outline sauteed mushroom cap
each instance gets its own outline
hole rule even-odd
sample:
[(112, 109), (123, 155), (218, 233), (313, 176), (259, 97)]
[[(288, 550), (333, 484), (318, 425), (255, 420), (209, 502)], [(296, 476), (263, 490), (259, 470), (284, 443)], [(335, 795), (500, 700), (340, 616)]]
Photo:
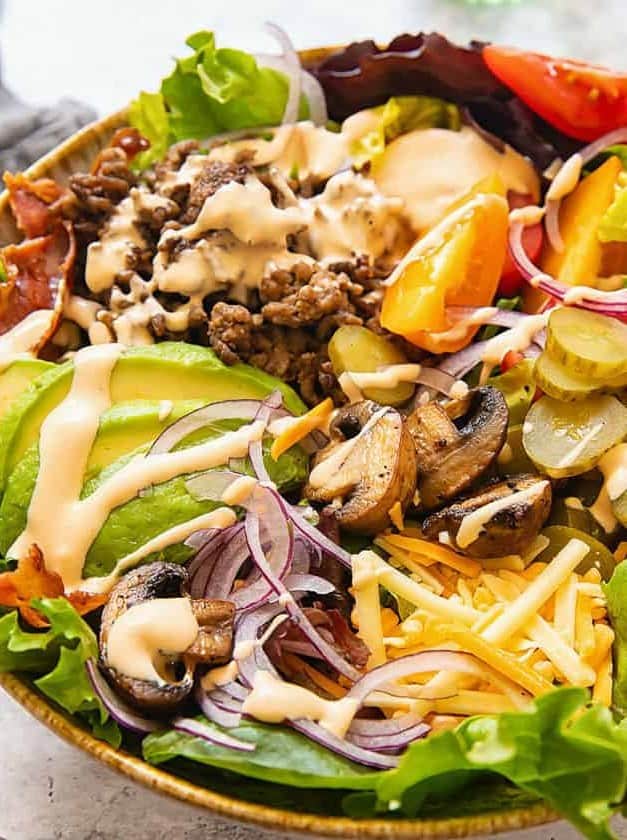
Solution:
[[(523, 554), (538, 534), (550, 513), (552, 497), (551, 483), (547, 480), (533, 475), (519, 475), (489, 486), (459, 501), (428, 517), (423, 524), (423, 531), (430, 539), (438, 539), (440, 535), (446, 533), (456, 549), (474, 557), (498, 557), (510, 554)], [(468, 543), (460, 545), (457, 540), (464, 518), (484, 509), (486, 520), (479, 514), (477, 537)], [(492, 508), (486, 507), (496, 502)]]
[(421, 507), (427, 510), (438, 508), (468, 488), (480, 477), (496, 458), (505, 443), (508, 421), (508, 411), (506, 403), (500, 391), (491, 387), (479, 387), (471, 391), (464, 399), (450, 402), (445, 406), (437, 402), (432, 402), (420, 407), (407, 418), (407, 425), (416, 447), (418, 472), (418, 490)]
[(108, 663), (107, 646), (110, 632), (116, 620), (134, 606), (155, 598), (183, 598), (188, 577), (186, 569), (173, 563), (156, 562), (138, 568), (125, 575), (114, 588), (103, 612), (99, 642), (101, 660), (109, 679), (120, 693), (134, 706), (155, 713), (169, 713), (188, 696), (193, 687), (194, 668), (198, 663), (217, 665), (226, 662), (231, 655), (233, 630), (234, 605), (229, 601), (191, 600), (191, 607), (199, 627), (198, 635), (191, 646), (182, 656), (168, 664), (168, 671), (163, 680), (153, 682), (128, 676), (117, 671)]
[(340, 409), (331, 426), (332, 441), (316, 458), (305, 493), (311, 501), (330, 503), (339, 524), (346, 529), (367, 534), (378, 533), (390, 524), (390, 510), (398, 501), (404, 511), (414, 497), (416, 478), (416, 456), (414, 446), (403, 417), (394, 409), (381, 407), (372, 401), (366, 400)]

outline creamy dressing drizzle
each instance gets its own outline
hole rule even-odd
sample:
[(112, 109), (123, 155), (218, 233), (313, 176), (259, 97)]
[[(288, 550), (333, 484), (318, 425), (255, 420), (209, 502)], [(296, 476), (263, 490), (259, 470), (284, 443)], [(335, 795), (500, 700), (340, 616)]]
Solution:
[(216, 688), (226, 685), (233, 681), (237, 678), (239, 671), (238, 661), (232, 660), (225, 665), (211, 669), (201, 678), (201, 684), (204, 691), (209, 692)]
[(64, 317), (73, 322), (88, 333), (89, 339), (91, 344), (111, 343), (112, 337), (106, 325), (97, 319), (98, 313), (105, 310), (99, 302), (88, 300), (76, 295), (70, 295), (63, 307), (63, 311)]
[(456, 538), (456, 542), (460, 548), (464, 548), (476, 541), (484, 529), (486, 524), (500, 511), (516, 504), (532, 503), (545, 491), (549, 481), (542, 481), (529, 487), (482, 506), (463, 517)]
[(314, 467), (309, 476), (309, 483), (314, 489), (323, 487), (341, 470), (342, 466), (359, 442), (368, 434), (370, 430), (388, 411), (388, 407), (383, 407), (374, 413), (356, 436), (337, 445), (330, 454)]
[(40, 463), (37, 479), (29, 507), (26, 528), (10, 549), (10, 557), (24, 557), (32, 544), (37, 544), (43, 553), (47, 568), (61, 576), (67, 590), (81, 588), (83, 567), (88, 550), (113, 509), (135, 497), (142, 488), (166, 481), (178, 475), (211, 468), (228, 462), (230, 457), (244, 457), (251, 441), (260, 439), (263, 433), (263, 423), (254, 422), (217, 439), (174, 452), (135, 457), (106, 481), (91, 495), (80, 499), (87, 460), (97, 433), (101, 414), (111, 405), (110, 378), (115, 364), (123, 349), (119, 343), (86, 348), (76, 353), (73, 379), (69, 394), (46, 418), (42, 424), (39, 443)]
[(199, 629), (189, 597), (174, 598), (155, 598), (133, 605), (114, 621), (110, 629), (107, 644), (107, 663), (118, 672), (132, 678), (163, 684), (168, 682), (158, 668), (170, 656), (180, 655), (192, 645), (198, 635)]
[(520, 223), (524, 226), (531, 226), (541, 222), (546, 212), (546, 208), (534, 205), (526, 206), (512, 209), (509, 214), (509, 220), (510, 224)]
[(255, 650), (262, 648), (269, 640), (274, 633), (289, 617), (285, 614), (281, 614), (274, 618), (263, 633), (259, 638), (238, 642), (235, 646), (233, 652), (233, 660), (238, 662), (251, 657)]
[(36, 310), (28, 315), (10, 330), (0, 337), (0, 371), (5, 369), (18, 359), (35, 357), (33, 351), (48, 333), (52, 327), (55, 317), (55, 310)]
[(346, 371), (341, 374), (338, 381), (343, 391), (352, 404), (363, 399), (363, 392), (368, 389), (375, 388), (386, 390), (393, 389), (403, 382), (416, 382), (421, 372), (421, 365), (408, 363), (385, 366), (374, 372), (366, 372)]
[(604, 427), (604, 421), (600, 421), (591, 428), (572, 449), (563, 456), (556, 464), (556, 468), (565, 468), (575, 463), (580, 454), (584, 451), (588, 445)]
[(539, 180), (533, 167), (528, 160), (506, 145), (504, 153), (500, 153), (469, 127), (464, 127), (458, 132), (435, 128), (415, 130), (400, 136), (388, 145), (381, 161), (374, 168), (373, 178), (384, 194), (404, 198), (413, 227), (420, 232), (431, 228), (443, 217), (449, 207), (467, 192), (481, 179), (496, 174), (502, 179), (507, 190), (530, 195), (537, 201), (539, 194)]
[(196, 531), (214, 528), (226, 528), (235, 523), (236, 517), (232, 510), (225, 507), (206, 513), (166, 530), (118, 561), (111, 573), (105, 576), (82, 579), (80, 583), (66, 588), (66, 590), (79, 589), (90, 594), (106, 594), (126, 571), (136, 566), (152, 554), (160, 552), (169, 547), (183, 542)]
[(483, 350), (481, 358), (484, 363), (484, 370), (488, 367), (488, 376), (490, 368), (499, 365), (507, 351), (516, 351), (521, 352), (528, 349), (536, 335), (546, 327), (550, 315), (549, 311), (541, 314), (528, 316), (520, 321), (516, 326), (501, 333), (489, 340)]
[(323, 262), (333, 262), (351, 258), (360, 254), (366, 254), (372, 259), (376, 259), (387, 253), (394, 252), (399, 245), (408, 244), (403, 234), (403, 213), (405, 204), (402, 198), (384, 196), (373, 181), (351, 171), (345, 171), (330, 177), (321, 195), (308, 199), (300, 199), (300, 206), (306, 219), (310, 253), (316, 259)]
[(208, 154), (209, 159), (231, 163), (251, 157), (254, 167), (272, 163), (286, 177), (291, 177), (295, 172), (301, 180), (310, 177), (319, 180), (327, 178), (336, 172), (348, 162), (351, 132), (331, 132), (322, 127), (317, 127), (310, 121), (302, 121), (295, 124), (284, 125), (272, 130), (274, 132), (271, 141), (262, 137), (248, 138), (213, 147)]
[(325, 729), (340, 738), (344, 737), (359, 707), (358, 701), (346, 698), (335, 700), (327, 700), (300, 686), (288, 683), (276, 677), (267, 671), (259, 670), (254, 677), (252, 690), (243, 704), (242, 711), (258, 720), (269, 723), (281, 723), (287, 719), (316, 721)]
[(575, 153), (562, 165), (553, 179), (546, 194), (546, 201), (558, 201), (564, 198), (574, 190), (580, 180), (583, 164), (583, 159), (579, 153)]

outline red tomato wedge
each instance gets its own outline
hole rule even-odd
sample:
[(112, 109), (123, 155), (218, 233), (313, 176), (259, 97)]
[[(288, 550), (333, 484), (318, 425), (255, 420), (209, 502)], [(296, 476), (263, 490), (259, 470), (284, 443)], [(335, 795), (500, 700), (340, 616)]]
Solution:
[(604, 67), (570, 59), (556, 58), (507, 47), (488, 45), (483, 49), (484, 60), (494, 75), (509, 88), (537, 114), (565, 134), (582, 141), (590, 142), (617, 128), (627, 125), (627, 73), (616, 72)]

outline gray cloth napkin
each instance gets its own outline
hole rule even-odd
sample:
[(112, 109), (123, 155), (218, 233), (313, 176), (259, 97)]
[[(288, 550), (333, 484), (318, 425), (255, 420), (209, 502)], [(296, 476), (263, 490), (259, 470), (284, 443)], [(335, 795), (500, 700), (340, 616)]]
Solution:
[(84, 125), (96, 118), (96, 112), (91, 107), (71, 99), (62, 99), (52, 107), (35, 108), (18, 101), (3, 85), (0, 78), (0, 174), (4, 171), (21, 171)]

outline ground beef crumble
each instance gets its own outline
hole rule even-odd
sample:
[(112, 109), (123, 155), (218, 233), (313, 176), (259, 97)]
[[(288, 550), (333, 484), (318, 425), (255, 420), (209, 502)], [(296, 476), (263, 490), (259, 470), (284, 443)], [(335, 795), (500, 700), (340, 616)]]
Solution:
[(231, 182), (243, 183), (246, 176), (251, 173), (251, 168), (244, 164), (229, 164), (218, 161), (208, 161), (200, 175), (190, 188), (186, 207), (180, 221), (184, 224), (191, 224), (195, 222), (206, 199), (212, 195), (221, 187)]
[(74, 229), (80, 244), (87, 244), (97, 238), (99, 232), (116, 207), (128, 194), (130, 190), (137, 182), (137, 177), (131, 169), (126, 155), (122, 149), (114, 147), (103, 150), (100, 154), (97, 170), (93, 173), (72, 175), (69, 182), (69, 195), (64, 204), (63, 210), (64, 216), (74, 222)]

